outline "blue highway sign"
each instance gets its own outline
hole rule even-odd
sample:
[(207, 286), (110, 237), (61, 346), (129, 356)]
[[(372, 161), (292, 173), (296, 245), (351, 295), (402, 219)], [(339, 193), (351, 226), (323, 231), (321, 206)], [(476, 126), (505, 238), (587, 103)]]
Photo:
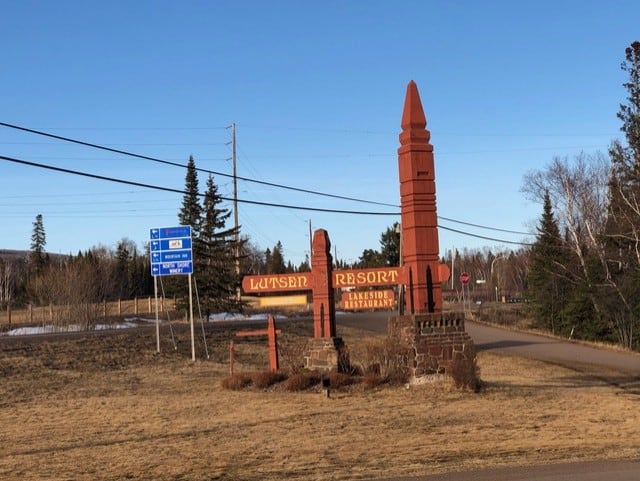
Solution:
[(150, 229), (150, 239), (157, 239), (180, 238), (191, 238), (191, 226), (177, 226), (175, 227), (154, 228)]
[(176, 226), (172, 227), (154, 228), (150, 229), (151, 272), (153, 276), (159, 276), (189, 274), (193, 273), (192, 249), (191, 230), (191, 226)]

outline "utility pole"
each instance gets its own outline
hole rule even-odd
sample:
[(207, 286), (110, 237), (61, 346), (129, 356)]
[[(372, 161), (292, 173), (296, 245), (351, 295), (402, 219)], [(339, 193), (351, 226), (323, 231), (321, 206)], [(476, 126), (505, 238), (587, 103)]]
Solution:
[(455, 252), (455, 247), (452, 247), (451, 252), (451, 290), (455, 289), (454, 288), (454, 269), (456, 250)]
[[(235, 261), (235, 267), (236, 275), (239, 279), (240, 274), (239, 243), (239, 226), (238, 203), (237, 178), (237, 167), (236, 144), (236, 126), (235, 122), (230, 125), (231, 131), (232, 166), (233, 172), (233, 202), (234, 224), (234, 239), (235, 245), (234, 249)], [(239, 302), (241, 298), (241, 291), (238, 287), (236, 295)]]

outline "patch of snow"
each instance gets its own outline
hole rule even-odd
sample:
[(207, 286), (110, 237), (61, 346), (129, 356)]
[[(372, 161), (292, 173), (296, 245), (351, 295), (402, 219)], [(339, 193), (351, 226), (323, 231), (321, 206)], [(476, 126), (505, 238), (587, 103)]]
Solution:
[[(260, 314), (246, 315), (238, 313), (232, 313), (223, 312), (209, 315), (209, 321), (212, 322), (240, 321), (260, 321), (262, 320), (267, 321), (268, 317), (268, 314)], [(287, 319), (287, 316), (281, 315), (276, 315), (275, 318), (278, 319)]]

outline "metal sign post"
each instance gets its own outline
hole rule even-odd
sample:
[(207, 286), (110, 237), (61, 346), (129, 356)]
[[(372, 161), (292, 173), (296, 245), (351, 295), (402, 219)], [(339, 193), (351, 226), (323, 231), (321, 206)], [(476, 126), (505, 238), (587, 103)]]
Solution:
[(470, 314), (471, 308), (470, 294), (469, 285), (471, 277), (467, 272), (462, 272), (460, 276), (460, 281), (462, 285), (463, 310), (463, 311), (468, 314)]
[(176, 226), (172, 227), (154, 228), (150, 229), (150, 243), (151, 273), (154, 278), (156, 310), (156, 323), (157, 351), (160, 352), (157, 286), (157, 276), (180, 275), (188, 275), (192, 355), (192, 360), (195, 361), (195, 349), (192, 294), (192, 278), (193, 268), (191, 226)]
[(154, 287), (155, 309), (155, 313), (156, 331), (156, 335), (157, 353), (160, 353), (160, 344), (159, 325), (158, 292), (157, 282), (157, 278), (158, 277), (154, 276)]

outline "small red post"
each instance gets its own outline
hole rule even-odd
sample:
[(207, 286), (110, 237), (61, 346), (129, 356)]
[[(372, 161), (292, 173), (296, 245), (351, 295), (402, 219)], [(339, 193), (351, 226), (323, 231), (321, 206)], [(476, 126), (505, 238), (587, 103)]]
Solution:
[[(269, 359), (269, 369), (274, 372), (278, 370), (279, 366), (277, 348), (277, 336), (281, 331), (275, 328), (275, 320), (273, 316), (269, 314), (267, 329), (248, 331), (238, 331), (234, 336), (239, 337), (255, 336), (268, 335)], [(231, 369), (233, 369), (233, 351), (230, 352), (230, 361)], [(231, 349), (233, 349), (233, 341), (231, 341)]]
[(269, 357), (269, 367), (270, 371), (275, 372), (279, 371), (279, 363), (277, 347), (277, 333), (275, 325), (275, 319), (273, 315), (268, 315), (268, 335)]

